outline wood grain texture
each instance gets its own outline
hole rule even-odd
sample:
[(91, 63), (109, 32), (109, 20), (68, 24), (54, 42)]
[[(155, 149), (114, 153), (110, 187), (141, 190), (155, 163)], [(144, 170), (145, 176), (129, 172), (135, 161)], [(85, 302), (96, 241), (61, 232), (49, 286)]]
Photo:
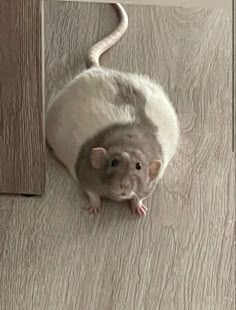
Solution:
[(36, 0), (1, 0), (0, 5), (0, 120), (0, 193), (23, 193), (40, 194), (44, 191), (45, 179), (44, 139), (43, 126), (42, 84), (41, 41), (41, 21), (40, 2)]
[(233, 42), (232, 65), (232, 83), (233, 87), (232, 90), (233, 106), (232, 111), (233, 109), (233, 116), (232, 120), (233, 124), (233, 139), (232, 143), (233, 145), (233, 149), (236, 153), (236, 96), (235, 92), (236, 88), (236, 14), (235, 9), (236, 11), (236, 4), (234, 0), (232, 8), (232, 29), (233, 35), (232, 38)]
[[(64, 169), (49, 153), (48, 155), (47, 194), (40, 199), (28, 199), (0, 198), (0, 248), (0, 310), (32, 309), (37, 310), (79, 310), (233, 310), (235, 298), (235, 254), (233, 245), (234, 239), (235, 203), (234, 156), (231, 150), (231, 63), (232, 59), (231, 16), (223, 10), (209, 10), (126, 6), (130, 21), (129, 30), (119, 43), (102, 57), (101, 63), (109, 67), (126, 71), (145, 73), (159, 80), (169, 94), (177, 110), (180, 119), (182, 136), (178, 152), (153, 196), (148, 200), (149, 212), (145, 219), (137, 219), (131, 216), (127, 208), (114, 204), (106, 203), (101, 215), (93, 217), (83, 210), (87, 204), (80, 190)], [(46, 3), (45, 13), (46, 53), (46, 101), (71, 78), (84, 68), (84, 55), (88, 47), (109, 32), (116, 24), (115, 15), (109, 6), (103, 5), (72, 3), (52, 3)]]

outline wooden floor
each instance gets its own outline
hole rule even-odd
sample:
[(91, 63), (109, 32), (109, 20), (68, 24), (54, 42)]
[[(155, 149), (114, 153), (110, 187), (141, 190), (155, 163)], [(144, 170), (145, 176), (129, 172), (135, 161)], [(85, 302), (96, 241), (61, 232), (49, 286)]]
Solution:
[[(126, 6), (130, 21), (130, 27), (125, 37), (101, 59), (102, 64), (120, 70), (145, 73), (159, 80), (169, 94), (179, 115), (182, 135), (179, 150), (153, 197), (148, 200), (149, 212), (146, 218), (140, 219), (131, 216), (127, 208), (117, 205), (106, 204), (101, 215), (92, 217), (84, 210), (85, 202), (79, 188), (60, 165), (48, 153), (47, 184), (46, 194), (41, 198), (30, 198), (0, 197), (0, 310), (234, 310), (235, 296), (234, 208), (235, 204), (234, 157), (232, 152), (231, 111), (231, 14), (222, 10), (141, 7)], [(71, 78), (84, 67), (84, 54), (89, 46), (109, 32), (116, 23), (115, 15), (109, 6), (101, 4), (90, 4), (51, 2), (45, 6), (46, 58), (46, 101)]]

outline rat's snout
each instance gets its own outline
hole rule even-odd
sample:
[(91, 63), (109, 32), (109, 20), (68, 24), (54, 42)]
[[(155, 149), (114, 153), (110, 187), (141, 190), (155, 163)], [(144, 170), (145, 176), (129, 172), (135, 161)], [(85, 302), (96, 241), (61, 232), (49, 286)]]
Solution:
[(130, 191), (131, 187), (131, 183), (129, 178), (123, 178), (120, 182), (120, 188), (122, 193), (128, 193), (126, 192)]
[(120, 185), (120, 188), (123, 190), (129, 190), (130, 186), (130, 184), (128, 180), (124, 181), (122, 181)]
[(119, 182), (118, 179), (115, 185), (114, 183), (113, 191), (114, 196), (115, 194), (116, 199), (122, 200), (126, 199), (130, 199), (131, 196), (133, 191), (132, 190), (132, 185), (129, 179), (129, 178), (125, 177), (127, 178), (123, 178), (119, 179)]

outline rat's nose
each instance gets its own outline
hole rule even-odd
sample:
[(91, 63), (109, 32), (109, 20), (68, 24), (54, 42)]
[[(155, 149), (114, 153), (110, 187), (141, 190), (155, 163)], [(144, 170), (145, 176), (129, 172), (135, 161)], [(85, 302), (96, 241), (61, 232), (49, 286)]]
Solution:
[(129, 182), (127, 181), (123, 181), (120, 185), (121, 189), (124, 190), (128, 190), (130, 186), (129, 187)]

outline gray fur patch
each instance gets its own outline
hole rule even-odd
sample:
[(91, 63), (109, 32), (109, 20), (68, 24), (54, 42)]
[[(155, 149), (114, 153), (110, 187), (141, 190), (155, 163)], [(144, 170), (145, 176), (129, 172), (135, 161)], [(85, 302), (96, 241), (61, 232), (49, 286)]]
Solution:
[[(102, 177), (97, 170), (92, 167), (90, 160), (91, 149), (97, 147), (102, 147), (106, 149), (116, 148), (120, 151), (125, 151), (132, 152), (132, 150), (140, 152), (147, 163), (157, 159), (162, 160), (162, 152), (161, 147), (157, 140), (157, 128), (152, 124), (150, 120), (146, 118), (141, 122), (136, 122), (132, 124), (115, 124), (103, 130), (91, 139), (88, 140), (82, 147), (75, 166), (76, 174), (83, 188), (96, 188), (98, 192), (106, 194), (106, 189), (100, 181)], [(146, 188), (147, 184), (143, 184), (143, 190), (146, 194), (147, 189)]]

